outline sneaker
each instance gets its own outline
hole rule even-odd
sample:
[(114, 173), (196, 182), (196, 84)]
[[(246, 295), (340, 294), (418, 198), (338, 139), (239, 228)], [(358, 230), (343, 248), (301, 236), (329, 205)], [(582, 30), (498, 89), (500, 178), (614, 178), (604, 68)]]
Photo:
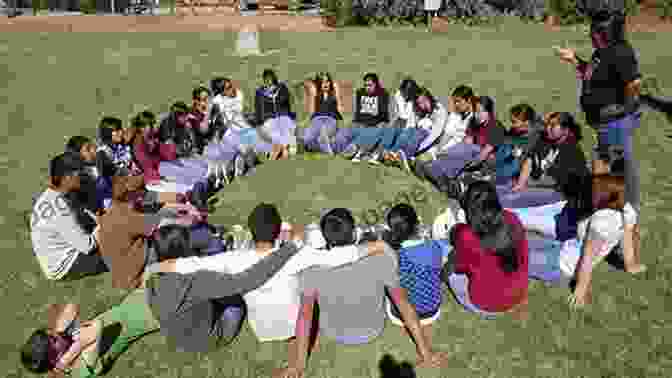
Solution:
[(399, 161), (403, 169), (407, 172), (412, 172), (408, 157), (407, 156), (403, 150), (398, 150)]
[(377, 150), (378, 151), (375, 151), (370, 154), (367, 159), (367, 163), (375, 165), (380, 165), (382, 164), (381, 160), (381, 156), (382, 156), (381, 152)]
[(245, 161), (239, 153), (235, 158), (233, 162), (233, 177), (242, 177), (245, 173), (246, 169), (246, 165)]
[(354, 145), (350, 145), (340, 154), (346, 159), (355, 161), (353, 160), (356, 158), (360, 158), (360, 151), (358, 146)]
[(330, 138), (325, 128), (320, 129), (320, 134), (318, 138), (318, 141), (320, 145), (324, 144), (326, 147), (326, 151), (323, 152), (328, 154), (333, 155), (334, 153), (332, 146), (332, 138)]

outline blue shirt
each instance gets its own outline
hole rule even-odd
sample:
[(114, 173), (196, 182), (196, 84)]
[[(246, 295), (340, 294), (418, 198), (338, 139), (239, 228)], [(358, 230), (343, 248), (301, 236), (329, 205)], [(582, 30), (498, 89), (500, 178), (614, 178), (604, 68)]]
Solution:
[[(411, 240), (403, 243), (399, 253), (399, 274), (401, 287), (407, 290), (409, 302), (414, 305), (419, 317), (425, 318), (434, 314), (440, 307), (442, 298), (440, 277), (441, 273), (443, 258), (450, 253), (451, 247), (448, 240), (433, 240), (425, 241)], [(394, 307), (392, 311), (395, 316), (401, 316)]]

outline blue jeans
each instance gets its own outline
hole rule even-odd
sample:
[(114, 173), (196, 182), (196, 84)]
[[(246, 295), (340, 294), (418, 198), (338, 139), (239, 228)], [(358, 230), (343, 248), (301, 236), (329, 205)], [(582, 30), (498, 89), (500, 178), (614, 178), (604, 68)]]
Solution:
[(598, 144), (595, 149), (597, 158), (607, 161), (611, 167), (618, 160), (623, 160), (623, 173), (625, 177), (625, 200), (628, 202), (638, 211), (640, 206), (640, 181), (639, 164), (633, 155), (633, 130), (640, 127), (641, 114), (633, 114), (620, 119), (603, 124), (597, 125), (598, 133)]
[(368, 149), (371, 149), (380, 143), (385, 129), (377, 127), (352, 127), (352, 144)]

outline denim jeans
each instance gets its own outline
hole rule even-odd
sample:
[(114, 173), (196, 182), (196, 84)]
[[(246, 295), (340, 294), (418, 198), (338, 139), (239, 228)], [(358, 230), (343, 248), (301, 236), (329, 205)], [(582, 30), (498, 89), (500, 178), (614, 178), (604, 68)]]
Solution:
[(596, 126), (592, 126), (598, 129), (598, 143), (595, 149), (596, 157), (607, 161), (612, 168), (615, 163), (620, 160), (623, 162), (623, 173), (625, 177), (625, 201), (629, 202), (638, 212), (640, 207), (640, 181), (639, 162), (633, 157), (633, 130), (640, 127), (641, 114), (633, 114), (620, 119)]

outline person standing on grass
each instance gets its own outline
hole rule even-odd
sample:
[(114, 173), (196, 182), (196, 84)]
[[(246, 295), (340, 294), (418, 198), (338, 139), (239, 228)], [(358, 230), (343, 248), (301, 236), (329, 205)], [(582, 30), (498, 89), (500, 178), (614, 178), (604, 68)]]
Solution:
[(555, 48), (562, 61), (575, 65), (580, 86), (580, 103), (589, 125), (598, 132), (598, 140), (593, 161), (593, 173), (597, 174), (607, 171), (615, 172), (620, 169), (626, 180), (626, 201), (639, 211), (640, 204), (640, 192), (639, 165), (633, 155), (633, 133), (640, 125), (639, 99), (641, 87), (641, 75), (636, 52), (625, 37), (626, 16), (621, 11), (597, 10), (590, 13), (591, 23), (591, 38), (594, 50), (590, 62), (585, 61), (576, 55), (575, 50), (570, 48)]
[(75, 279), (110, 271), (98, 251), (98, 230), (95, 215), (86, 209), (84, 205), (78, 200), (77, 195), (81, 187), (81, 177), (84, 166), (80, 158), (71, 154), (66, 153), (57, 156), (51, 160), (49, 169), (50, 175), (48, 188), (35, 200), (30, 221), (31, 238), (34, 253), (46, 278), (52, 280), (68, 280)]
[(451, 233), (451, 241), (453, 245), (452, 262), (448, 262), (444, 270), (444, 278), (460, 304), (467, 310), (489, 318), (501, 313), (514, 311), (517, 315), (526, 316), (528, 299), (528, 243), (523, 226), (513, 213), (503, 209), (498, 199), (496, 190), (493, 184), (481, 180), (470, 185), (461, 201), (461, 205), (465, 212), (467, 223), (456, 224)]
[[(298, 378), (304, 376), (308, 356), (313, 348), (311, 337), (316, 333), (334, 340), (339, 344), (358, 345), (369, 343), (383, 332), (385, 321), (385, 303), (387, 296), (391, 298), (417, 347), (419, 367), (440, 367), (447, 362), (447, 354), (433, 351), (429, 335), (424, 333), (415, 308), (409, 301), (407, 292), (400, 284), (398, 255), (383, 241), (383, 253), (368, 257), (352, 263), (337, 267), (314, 267), (301, 272), (301, 287), (302, 293), (298, 316), (295, 320), (296, 343), (289, 346), (289, 359), (287, 368), (277, 371), (273, 376), (285, 378)], [(323, 234), (328, 246), (333, 249), (354, 243), (354, 220), (344, 212), (340, 211), (324, 217), (321, 223)], [(313, 311), (316, 303), (320, 304), (319, 331), (313, 329)]]

